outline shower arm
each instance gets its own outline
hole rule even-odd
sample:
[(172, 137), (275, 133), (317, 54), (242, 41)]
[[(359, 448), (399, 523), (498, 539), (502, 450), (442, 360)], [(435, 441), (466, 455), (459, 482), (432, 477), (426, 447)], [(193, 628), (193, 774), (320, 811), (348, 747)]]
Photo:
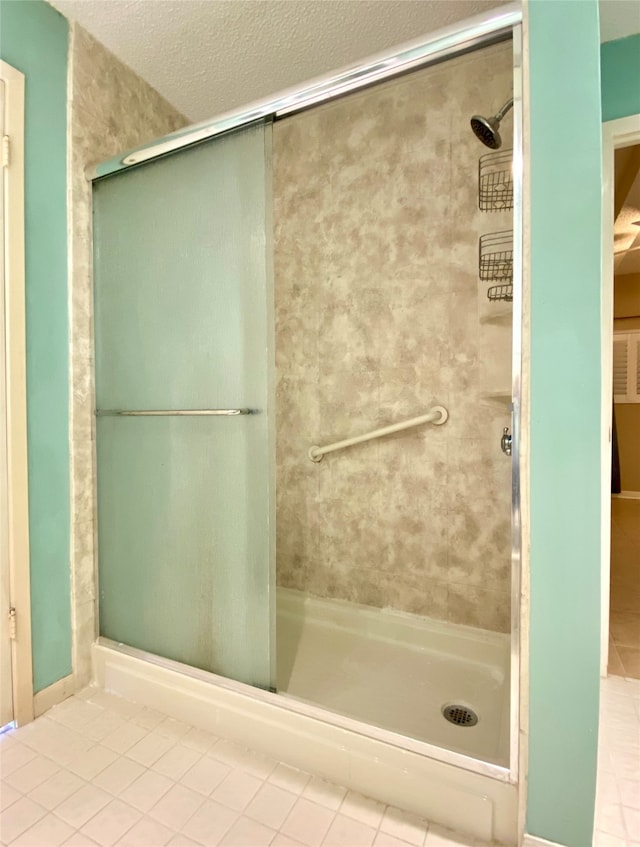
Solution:
[(504, 117), (510, 110), (513, 106), (514, 101), (511, 97), (501, 108), (495, 115), (495, 119), (500, 123)]

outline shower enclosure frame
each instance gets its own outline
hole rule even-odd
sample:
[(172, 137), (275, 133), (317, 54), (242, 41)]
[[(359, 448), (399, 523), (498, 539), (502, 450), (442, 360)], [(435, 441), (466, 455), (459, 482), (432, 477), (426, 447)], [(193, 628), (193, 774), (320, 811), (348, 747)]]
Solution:
[(161, 157), (266, 118), (277, 119), (404, 74), (509, 38), (513, 46), (513, 178), (514, 182), (513, 237), (514, 260), (512, 338), (512, 454), (511, 571), (509, 765), (504, 767), (334, 713), (322, 707), (295, 700), (145, 652), (99, 636), (96, 643), (111, 650), (147, 662), (290, 712), (294, 712), (435, 760), (507, 783), (517, 784), (519, 779), (520, 710), (522, 529), (521, 512), (522, 352), (523, 330), (523, 150), (522, 19), (520, 3), (510, 3), (381, 54), (341, 71), (329, 74), (243, 108), (186, 128), (95, 166), (87, 171), (87, 179), (94, 181)]

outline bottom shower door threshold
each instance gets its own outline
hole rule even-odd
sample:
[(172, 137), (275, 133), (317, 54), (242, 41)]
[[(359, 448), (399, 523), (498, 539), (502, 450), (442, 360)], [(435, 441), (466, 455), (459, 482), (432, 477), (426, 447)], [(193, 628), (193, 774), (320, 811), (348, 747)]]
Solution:
[(162, 711), (171, 716), (379, 800), (405, 809), (440, 824), (482, 839), (510, 843), (516, 841), (517, 813), (517, 786), (510, 782), (510, 770), (348, 718), (299, 700), (263, 690), (139, 650), (101, 637), (93, 647), (93, 681), (109, 692)]

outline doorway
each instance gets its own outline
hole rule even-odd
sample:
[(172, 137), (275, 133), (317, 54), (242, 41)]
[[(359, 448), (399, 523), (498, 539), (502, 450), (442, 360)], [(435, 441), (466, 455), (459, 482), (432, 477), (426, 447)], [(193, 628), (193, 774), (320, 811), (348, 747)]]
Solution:
[(640, 440), (637, 435), (640, 430), (640, 143), (616, 149), (614, 153), (613, 336), (612, 494), (611, 519), (610, 608), (608, 674), (640, 679)]

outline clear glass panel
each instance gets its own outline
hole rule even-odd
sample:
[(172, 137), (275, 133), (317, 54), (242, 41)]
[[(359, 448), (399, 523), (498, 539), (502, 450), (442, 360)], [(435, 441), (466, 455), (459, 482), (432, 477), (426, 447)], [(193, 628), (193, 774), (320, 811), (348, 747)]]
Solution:
[[(94, 198), (99, 581), (101, 634), (134, 647), (263, 687), (272, 686), (272, 453), (269, 421), (272, 357), (266, 203), (269, 162), (268, 129), (260, 125), (97, 183)], [(161, 416), (101, 416), (105, 410), (178, 410), (247, 407), (255, 413), (231, 417)]]

